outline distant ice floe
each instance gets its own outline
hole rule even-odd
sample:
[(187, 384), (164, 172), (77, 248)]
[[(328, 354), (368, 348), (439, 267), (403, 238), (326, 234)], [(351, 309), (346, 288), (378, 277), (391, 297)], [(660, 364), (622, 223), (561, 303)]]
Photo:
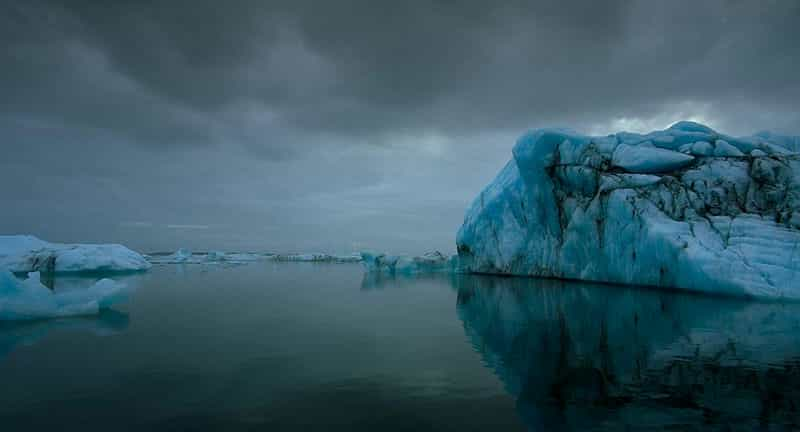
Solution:
[(281, 254), (275, 255), (271, 258), (276, 261), (310, 262), (320, 262), (343, 263), (353, 263), (361, 261), (361, 255), (357, 254), (345, 255), (332, 255), (320, 253), (305, 253), (303, 254)]
[(146, 257), (153, 264), (226, 264), (240, 264), (265, 260), (270, 259), (273, 254), (234, 252), (213, 251), (203, 252), (193, 252), (185, 248), (182, 248), (173, 253), (152, 253)]
[(113, 305), (127, 300), (131, 290), (126, 285), (110, 279), (101, 279), (85, 289), (75, 289), (60, 291), (54, 291), (44, 286), (41, 282), (39, 272), (28, 273), (27, 279), (20, 279), (16, 277), (8, 270), (0, 270), (0, 321), (14, 320), (31, 320), (75, 316), (94, 315)]
[(13, 235), (9, 236), (0, 236), (0, 269), (6, 269), (14, 273), (23, 273), (39, 271), (43, 273), (120, 273), (146, 271), (152, 266), (142, 255), (118, 244), (70, 244), (50, 243), (29, 235)]
[(368, 273), (409, 274), (424, 273), (447, 272), (454, 272), (458, 271), (458, 258), (456, 255), (448, 256), (437, 251), (425, 253), (421, 256), (390, 255), (381, 253), (369, 252), (361, 252), (363, 266)]
[(154, 264), (241, 264), (262, 261), (295, 262), (353, 263), (361, 261), (361, 256), (357, 254), (345, 255), (335, 255), (319, 253), (276, 254), (268, 253), (232, 252), (213, 251), (193, 253), (187, 249), (182, 248), (172, 254), (154, 253), (148, 256), (149, 261)]

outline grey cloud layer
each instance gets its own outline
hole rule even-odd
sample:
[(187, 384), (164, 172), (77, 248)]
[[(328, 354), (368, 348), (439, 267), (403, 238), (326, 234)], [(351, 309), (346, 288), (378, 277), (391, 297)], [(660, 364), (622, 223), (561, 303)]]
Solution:
[[(657, 125), (676, 116), (701, 116), (725, 132), (746, 133), (765, 128), (800, 133), (800, 81), (796, 78), (800, 63), (800, 3), (794, 0), (725, 0), (660, 2), (644, 0), (580, 1), (274, 1), (160, 1), (0, 0), (0, 131), (6, 158), (1, 161), (4, 198), (16, 200), (20, 209), (0, 218), (0, 230), (37, 230), (47, 223), (32, 224), (30, 213), (53, 213), (75, 219), (69, 228), (47, 231), (63, 237), (86, 236), (85, 220), (105, 220), (112, 225), (143, 221), (155, 226), (180, 225), (238, 226), (246, 238), (250, 229), (268, 226), (284, 232), (284, 246), (312, 226), (316, 237), (340, 246), (356, 228), (378, 243), (383, 237), (380, 224), (393, 222), (411, 231), (448, 230), (441, 238), (451, 238), (467, 200), (507, 157), (512, 137), (533, 126), (562, 125), (589, 131), (604, 131), (619, 125)], [(89, 213), (83, 198), (70, 205), (64, 198), (84, 189), (116, 197), (123, 210)], [(33, 173), (38, 179), (12, 188), (13, 176)], [(325, 218), (312, 213), (325, 212), (340, 225), (319, 229)], [(428, 228), (418, 228), (427, 220), (439, 220)]]

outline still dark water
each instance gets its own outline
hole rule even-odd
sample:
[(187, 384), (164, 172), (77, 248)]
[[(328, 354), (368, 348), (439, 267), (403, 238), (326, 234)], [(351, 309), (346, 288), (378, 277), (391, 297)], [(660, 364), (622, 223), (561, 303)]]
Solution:
[(752, 302), (648, 290), (543, 280), (444, 275), (409, 278), (365, 276), (357, 264), (261, 263), (244, 266), (162, 266), (127, 280), (139, 288), (127, 305), (93, 318), (46, 321), (21, 325), (0, 324), (0, 426), (2, 431), (63, 430), (410, 430), (795, 430), (800, 423), (800, 305)]

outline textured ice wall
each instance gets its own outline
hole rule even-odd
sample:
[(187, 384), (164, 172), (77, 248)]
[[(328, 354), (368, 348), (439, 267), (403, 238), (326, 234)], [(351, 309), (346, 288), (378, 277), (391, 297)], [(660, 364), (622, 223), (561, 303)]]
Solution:
[(623, 133), (597, 138), (563, 130), (536, 130), (520, 138), (513, 150), (513, 158), (490, 185), (475, 199), (456, 238), (462, 271), (537, 276), (668, 287), (737, 295), (800, 299), (800, 157), (785, 145), (797, 139), (766, 134), (745, 138), (728, 137), (698, 123), (679, 122), (668, 129), (644, 135)]

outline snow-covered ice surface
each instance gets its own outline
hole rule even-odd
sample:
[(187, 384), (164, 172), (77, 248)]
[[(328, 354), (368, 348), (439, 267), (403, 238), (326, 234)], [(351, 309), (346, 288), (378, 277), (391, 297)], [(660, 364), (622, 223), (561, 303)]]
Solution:
[(151, 267), (150, 263), (141, 255), (121, 245), (115, 244), (68, 244), (50, 243), (28, 235), (13, 235), (11, 236), (0, 236), (0, 269), (6, 269), (15, 273), (24, 273), (38, 271), (45, 273), (79, 273), (84, 272), (107, 273), (119, 273), (145, 271)]
[(98, 314), (102, 310), (127, 299), (130, 291), (126, 285), (109, 279), (101, 279), (85, 289), (59, 290), (52, 290), (44, 286), (41, 282), (39, 272), (29, 272), (27, 279), (19, 279), (7, 270), (0, 270), (0, 321), (11, 320), (29, 320)]
[(362, 262), (366, 271), (371, 273), (409, 274), (420, 273), (447, 272), (453, 272), (457, 270), (457, 256), (448, 256), (437, 251), (425, 253), (421, 256), (390, 255), (381, 253), (367, 252), (361, 252)]
[(800, 156), (796, 152), (798, 139), (762, 133), (745, 139), (727, 136), (697, 123), (680, 122), (665, 130), (643, 135), (623, 132), (603, 137), (586, 136), (566, 130), (541, 129), (522, 136), (513, 149), (513, 158), (473, 203), (458, 234), (457, 243), (460, 269), (470, 272), (536, 276), (667, 287), (724, 294), (772, 298), (800, 299)]

